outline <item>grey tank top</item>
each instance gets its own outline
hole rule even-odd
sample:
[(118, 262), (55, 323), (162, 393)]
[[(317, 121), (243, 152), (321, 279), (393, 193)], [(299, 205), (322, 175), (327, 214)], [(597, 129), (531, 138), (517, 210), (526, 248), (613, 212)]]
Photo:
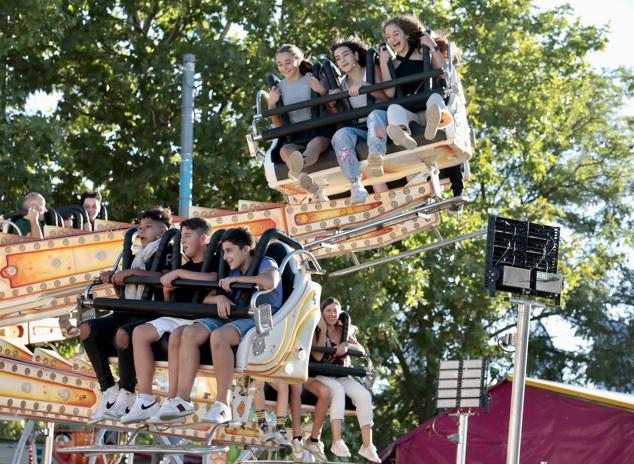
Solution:
[[(288, 105), (308, 100), (311, 98), (310, 80), (312, 76), (312, 73), (307, 73), (297, 80), (292, 80), (284, 79), (278, 82), (277, 86), (281, 93), (284, 105)], [(296, 123), (308, 120), (312, 118), (311, 107), (288, 112), (290, 123)]]

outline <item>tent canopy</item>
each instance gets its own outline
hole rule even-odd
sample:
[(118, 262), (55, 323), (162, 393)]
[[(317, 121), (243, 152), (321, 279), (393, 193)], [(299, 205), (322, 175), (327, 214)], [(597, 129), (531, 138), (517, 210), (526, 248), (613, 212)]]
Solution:
[[(623, 464), (634, 462), (634, 395), (630, 395), (574, 386), (537, 379), (526, 379), (521, 448), (521, 462), (534, 463), (551, 463), (570, 462)], [(511, 376), (489, 389), (491, 400), (487, 412), (482, 408), (472, 409), (476, 414), (469, 419), (466, 459), (468, 463), (505, 463), (512, 380)], [(458, 432), (457, 417), (450, 415), (456, 410), (451, 410), (428, 420), (390, 445), (382, 454), (384, 461), (400, 464), (455, 463), (456, 445), (445, 437)]]

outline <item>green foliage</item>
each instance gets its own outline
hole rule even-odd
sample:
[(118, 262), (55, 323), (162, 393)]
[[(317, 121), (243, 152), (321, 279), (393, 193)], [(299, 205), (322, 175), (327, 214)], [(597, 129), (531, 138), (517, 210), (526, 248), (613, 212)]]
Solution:
[[(534, 315), (529, 366), (530, 375), (556, 380), (568, 379), (632, 392), (632, 269), (625, 263), (632, 244), (632, 120), (618, 115), (623, 101), (632, 95), (632, 69), (592, 70), (586, 57), (605, 46), (605, 30), (580, 24), (568, 6), (540, 12), (527, 0), (431, 2), (305, 1), (120, 1), (51, 0), (47, 2), (8, 0), (0, 16), (0, 167), (5, 174), (0, 181), (1, 209), (12, 209), (27, 190), (40, 190), (55, 202), (65, 203), (89, 181), (106, 193), (113, 218), (130, 220), (138, 209), (159, 203), (177, 207), (179, 150), (180, 62), (183, 53), (195, 53), (197, 74), (194, 168), (194, 204), (231, 208), (239, 198), (264, 200), (280, 198), (267, 187), (260, 168), (249, 159), (243, 137), (248, 132), (256, 89), (263, 88), (265, 73), (274, 71), (273, 53), (279, 43), (295, 43), (314, 57), (326, 54), (334, 35), (358, 32), (375, 44), (381, 40), (380, 24), (390, 13), (415, 11), (433, 29), (453, 29), (452, 41), (460, 47), (466, 64), (460, 69), (467, 98), (470, 123), (475, 127), (478, 138), (466, 193), (475, 200), (459, 218), (444, 216), (439, 230), (447, 237), (483, 228), (490, 212), (563, 226), (561, 268), (568, 279), (563, 310), (548, 308)], [(491, 299), (482, 288), (483, 241), (477, 240), (341, 278), (324, 278), (324, 296), (335, 295), (346, 304), (381, 375), (376, 396), (375, 438), (381, 447), (434, 413), (433, 382), (440, 359), (486, 356), (495, 361), (493, 378), (505, 376), (510, 357), (496, 348), (493, 337), (512, 326), (515, 317), (501, 298)], [(554, 319), (567, 322), (572, 333), (588, 341), (589, 347), (571, 352), (556, 348), (546, 321)], [(52, 115), (24, 114), (26, 97), (37, 90), (60, 93), (60, 102)], [(364, 254), (364, 258), (395, 253), (433, 241), (432, 233), (424, 233), (389, 248)], [(325, 263), (331, 270), (348, 264), (343, 257)]]

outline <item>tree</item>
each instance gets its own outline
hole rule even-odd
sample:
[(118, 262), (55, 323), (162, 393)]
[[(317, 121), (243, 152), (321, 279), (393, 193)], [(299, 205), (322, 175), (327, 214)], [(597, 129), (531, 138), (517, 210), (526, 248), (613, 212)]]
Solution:
[[(459, 218), (444, 215), (440, 230), (446, 237), (484, 228), (489, 212), (563, 227), (561, 268), (568, 279), (563, 308), (534, 313), (528, 374), (559, 381), (565, 377), (631, 392), (632, 347), (624, 341), (632, 337), (632, 272), (625, 261), (632, 244), (632, 120), (618, 116), (622, 101), (632, 94), (632, 71), (625, 69), (595, 71), (588, 64), (587, 55), (605, 46), (605, 30), (581, 25), (568, 6), (540, 12), (528, 0), (487, 2), (466, 0), (446, 3), (290, 1), (114, 1), (56, 0), (45, 3), (12, 1), (2, 10), (0, 39), (2, 112), (0, 165), (8, 175), (2, 178), (3, 208), (15, 207), (19, 196), (31, 189), (41, 189), (57, 203), (67, 203), (87, 179), (106, 192), (113, 217), (126, 221), (140, 209), (157, 203), (177, 206), (180, 61), (183, 52), (197, 55), (194, 203), (229, 208), (240, 198), (281, 199), (266, 186), (260, 168), (247, 157), (243, 136), (248, 131), (256, 89), (263, 88), (265, 73), (274, 71), (273, 54), (280, 42), (295, 43), (314, 57), (326, 55), (334, 34), (358, 33), (374, 43), (381, 41), (380, 22), (391, 14), (413, 10), (436, 30), (452, 28), (451, 40), (461, 48), (465, 63), (460, 70), (468, 102), (469, 119), (478, 136), (466, 193), (475, 200)], [(381, 447), (433, 414), (433, 382), (440, 359), (487, 356), (494, 361), (494, 378), (505, 375), (509, 357), (495, 347), (494, 336), (513, 326), (514, 316), (502, 298), (490, 299), (482, 287), (484, 244), (477, 240), (337, 279), (324, 278), (324, 295), (335, 295), (350, 307), (352, 318), (381, 373), (376, 403), (376, 442)], [(572, 352), (557, 349), (545, 321), (564, 319), (575, 333), (589, 342), (589, 348)], [(37, 90), (60, 92), (60, 102), (51, 116), (24, 114), (26, 97)], [(363, 254), (365, 258), (394, 253), (432, 241), (431, 233), (423, 233), (386, 249)], [(324, 263), (330, 270), (346, 264), (342, 257)], [(14, 168), (17, 159), (28, 169)]]

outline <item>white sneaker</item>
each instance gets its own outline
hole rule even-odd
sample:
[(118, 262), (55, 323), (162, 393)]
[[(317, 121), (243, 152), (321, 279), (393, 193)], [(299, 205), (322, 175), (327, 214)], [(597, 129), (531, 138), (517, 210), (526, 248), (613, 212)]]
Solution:
[(154, 397), (152, 401), (146, 401), (139, 396), (136, 400), (128, 413), (122, 416), (120, 420), (122, 424), (126, 424), (145, 421), (156, 415), (156, 414), (160, 409), (160, 405), (158, 399)]
[(350, 451), (345, 443), (342, 439), (340, 439), (333, 442), (331, 447), (330, 450), (335, 456), (342, 457), (350, 457), (351, 455)]
[(383, 157), (377, 153), (373, 151), (369, 152), (367, 160), (369, 169), (369, 177), (380, 177), (384, 175), (384, 167), (383, 169), (384, 162)]
[(175, 397), (170, 403), (166, 401), (157, 414), (160, 420), (165, 421), (169, 421), (185, 417), (194, 413), (195, 412), (194, 405), (190, 402), (179, 397)]
[(293, 461), (296, 462), (304, 462), (304, 448), (301, 440), (297, 438), (294, 438), (291, 444)]
[(351, 203), (354, 204), (364, 203), (368, 195), (369, 195), (367, 191), (360, 182), (356, 181), (358, 182), (353, 183), (351, 187)]
[(289, 173), (289, 178), (297, 179), (302, 171), (304, 167), (304, 159), (302, 153), (298, 151), (294, 151), (290, 156), (288, 161)]
[(439, 105), (432, 104), (425, 110), (426, 123), (424, 137), (428, 140), (433, 140), (436, 136), (441, 120), (441, 109)]
[(205, 415), (201, 419), (201, 421), (213, 424), (220, 424), (228, 422), (232, 420), (232, 415), (231, 411), (228, 406), (221, 402), (216, 400), (207, 411)]
[(105, 417), (110, 420), (119, 421), (121, 417), (128, 413), (132, 407), (136, 399), (136, 395), (124, 389), (120, 389), (116, 400), (114, 405), (109, 409), (105, 411)]
[(288, 440), (284, 431), (276, 430), (274, 432), (273, 442), (280, 446), (281, 447), (287, 449), (291, 449), (292, 447)]
[(394, 143), (403, 147), (409, 150), (412, 150), (417, 147), (417, 143), (405, 129), (399, 125), (388, 125), (387, 130), (388, 136), (392, 139)]
[(101, 398), (95, 410), (95, 412), (89, 419), (87, 423), (90, 425), (95, 424), (105, 419), (106, 419), (105, 413), (112, 408), (115, 404), (119, 392), (119, 388), (116, 384), (105, 391), (101, 393)]
[(168, 420), (162, 420), (160, 417), (161, 414), (169, 411), (172, 404), (176, 402), (176, 398), (167, 398), (163, 403), (163, 404), (157, 412), (153, 416), (146, 420), (146, 423), (156, 425), (181, 423), (185, 422), (185, 417), (178, 417), (174, 419)]
[(304, 440), (303, 447), (304, 445), (304, 450), (308, 451), (311, 455), (315, 458), (316, 462), (323, 463), (327, 463), (327, 458), (324, 451), (324, 445), (322, 441), (313, 442), (309, 437), (308, 439)]
[(382, 462), (380, 458), (374, 445), (371, 445), (367, 447), (363, 446), (359, 449), (358, 454), (366, 459), (371, 462), (376, 463), (380, 463)]

